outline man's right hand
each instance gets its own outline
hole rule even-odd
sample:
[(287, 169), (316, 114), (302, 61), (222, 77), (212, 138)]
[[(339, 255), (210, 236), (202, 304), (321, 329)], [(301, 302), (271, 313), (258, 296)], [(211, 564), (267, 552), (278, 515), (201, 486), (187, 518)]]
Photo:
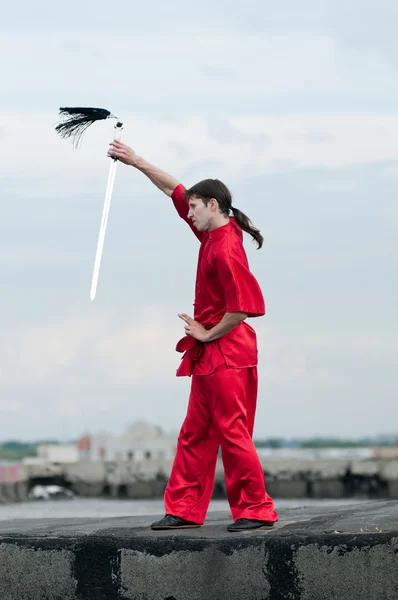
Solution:
[(171, 197), (174, 189), (179, 185), (179, 181), (167, 173), (155, 166), (149, 163), (135, 152), (134, 150), (122, 142), (114, 140), (114, 141), (110, 143), (110, 148), (108, 151), (108, 156), (115, 157), (125, 164), (136, 168), (147, 176), (152, 182), (156, 186), (168, 196)]
[(136, 152), (131, 148), (125, 144), (119, 141), (115, 140), (110, 143), (110, 148), (107, 155), (117, 158), (126, 165), (130, 165), (137, 168), (139, 167), (140, 158)]

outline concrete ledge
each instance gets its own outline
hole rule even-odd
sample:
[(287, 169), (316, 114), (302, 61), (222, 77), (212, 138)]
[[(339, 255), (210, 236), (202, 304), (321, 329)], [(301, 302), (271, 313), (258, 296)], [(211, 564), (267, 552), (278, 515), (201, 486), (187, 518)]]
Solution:
[(306, 600), (396, 600), (398, 596), (398, 502), (371, 502), (336, 509), (316, 507), (280, 510), (280, 523), (274, 531), (231, 534), (225, 530), (230, 517), (224, 513), (210, 513), (208, 522), (200, 529), (175, 532), (153, 532), (147, 528), (153, 518), (127, 517), (103, 520), (69, 519), (0, 521), (0, 600)]

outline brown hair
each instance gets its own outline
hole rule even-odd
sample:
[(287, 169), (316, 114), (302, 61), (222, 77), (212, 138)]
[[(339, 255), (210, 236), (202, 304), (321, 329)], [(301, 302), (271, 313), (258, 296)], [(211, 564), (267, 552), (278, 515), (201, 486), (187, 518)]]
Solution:
[(186, 190), (185, 195), (187, 201), (190, 197), (195, 196), (199, 198), (207, 205), (210, 199), (215, 198), (218, 202), (220, 210), (227, 218), (231, 210), (237, 223), (241, 229), (251, 235), (258, 245), (258, 249), (262, 247), (264, 239), (259, 230), (255, 228), (249, 218), (240, 210), (232, 206), (232, 195), (228, 188), (219, 179), (205, 179)]

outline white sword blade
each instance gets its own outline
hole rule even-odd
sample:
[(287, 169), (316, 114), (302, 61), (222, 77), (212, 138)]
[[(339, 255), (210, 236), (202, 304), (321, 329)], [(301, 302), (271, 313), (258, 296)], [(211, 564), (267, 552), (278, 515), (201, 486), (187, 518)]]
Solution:
[(99, 234), (96, 254), (93, 272), (92, 282), (91, 286), (90, 295), (91, 302), (95, 299), (98, 280), (105, 237), (109, 212), (115, 177), (117, 162), (117, 160), (112, 159), (112, 163), (109, 170), (108, 180), (103, 209), (102, 217)]

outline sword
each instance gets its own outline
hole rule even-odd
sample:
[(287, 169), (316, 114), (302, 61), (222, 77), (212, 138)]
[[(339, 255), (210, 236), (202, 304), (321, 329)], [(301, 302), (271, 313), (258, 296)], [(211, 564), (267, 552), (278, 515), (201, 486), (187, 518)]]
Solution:
[[(101, 262), (104, 243), (110, 207), (118, 159), (112, 157), (112, 162), (110, 166), (102, 216), (99, 233), (96, 253), (91, 286), (90, 295), (91, 302), (95, 299)], [(121, 137), (121, 132), (123, 128), (123, 124), (120, 122), (116, 122), (115, 129), (114, 140), (120, 141)]]
[[(101, 108), (81, 107), (61, 107), (59, 110), (63, 120), (55, 127), (56, 132), (63, 138), (71, 138), (75, 148), (78, 148), (83, 134), (90, 125), (96, 121), (111, 118), (118, 120), (115, 127), (114, 140), (120, 140), (123, 123), (119, 121), (109, 110)], [(112, 162), (110, 166), (102, 216), (98, 240), (90, 293), (90, 299), (94, 302), (97, 287), (103, 249), (114, 183), (117, 163), (117, 158), (112, 157)]]

